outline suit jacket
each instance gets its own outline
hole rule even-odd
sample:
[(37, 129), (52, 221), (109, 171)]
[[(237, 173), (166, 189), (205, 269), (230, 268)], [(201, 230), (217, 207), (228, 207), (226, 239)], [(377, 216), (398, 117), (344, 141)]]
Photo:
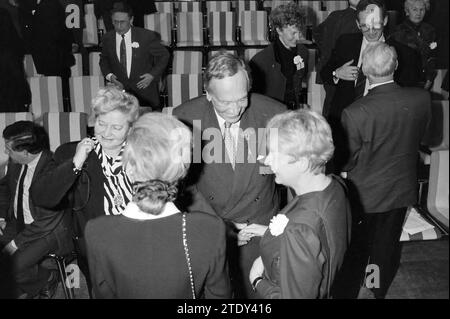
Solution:
[[(359, 58), (363, 37), (362, 33), (357, 34), (343, 34), (337, 41), (328, 63), (321, 70), (321, 76), (324, 83), (334, 84), (332, 73), (334, 71), (345, 63), (353, 59), (352, 66), (357, 66)], [(416, 65), (420, 64), (420, 57), (413, 50), (402, 44), (395, 41), (394, 39), (388, 38), (385, 42), (396, 49), (398, 56), (398, 67), (394, 75), (395, 81), (402, 86), (416, 86), (420, 81), (420, 75), (417, 71)], [(331, 103), (330, 115), (339, 120), (343, 109), (352, 103), (355, 99), (354, 81), (347, 81), (340, 79), (336, 85), (336, 92)]]
[[(165, 70), (169, 60), (169, 52), (160, 44), (160, 40), (156, 32), (132, 26), (131, 31), (131, 41), (139, 44), (138, 48), (132, 48), (132, 62), (130, 76), (129, 78), (119, 61), (116, 51), (116, 33), (113, 29), (104, 36), (102, 41), (103, 47), (100, 57), (100, 64), (101, 70), (104, 76), (113, 73), (124, 86), (125, 89), (136, 95), (140, 99), (152, 107), (158, 107), (160, 103), (159, 100), (159, 93), (158, 89), (159, 79)], [(142, 80), (140, 76), (146, 73), (151, 74), (154, 78), (148, 87), (144, 89), (137, 89), (137, 83)]]
[[(203, 145), (207, 147), (213, 144), (214, 136), (208, 133), (212, 130), (218, 133), (219, 146), (224, 150), (220, 154), (226, 153), (217, 118), (212, 105), (204, 96), (189, 101), (174, 109), (174, 115), (194, 129), (194, 162), (191, 173), (191, 181), (195, 183), (195, 191), (200, 192), (213, 209), (216, 214), (225, 219), (241, 223), (255, 223), (267, 225), (270, 219), (278, 209), (279, 203), (273, 175), (262, 175), (260, 171), (261, 165), (256, 159), (258, 155), (265, 151), (265, 134), (258, 132), (258, 128), (264, 128), (270, 118), (286, 109), (284, 105), (267, 97), (254, 93), (249, 96), (249, 105), (241, 118), (240, 127), (244, 132), (244, 138), (239, 140), (238, 153), (242, 163), (236, 163), (234, 171), (231, 164), (224, 162), (224, 157), (219, 158), (220, 163), (210, 162), (205, 147), (203, 147), (203, 157), (199, 146), (202, 132), (208, 129), (204, 137)], [(253, 128), (258, 134), (258, 138), (250, 133)], [(194, 203), (191, 209), (196, 209), (200, 203)], [(215, 149), (214, 154), (219, 150)]]
[[(281, 71), (281, 63), (276, 59), (275, 52), (274, 43), (272, 43), (254, 56), (249, 63), (252, 74), (252, 89), (254, 92), (269, 96), (283, 103), (284, 99), (287, 80)], [(302, 57), (305, 66), (294, 74), (293, 83), (297, 99), (300, 95), (302, 78), (307, 74), (308, 58), (308, 50), (303, 44), (297, 44), (297, 53)]]
[(430, 98), (429, 93), (422, 89), (416, 88), (403, 88), (394, 83), (388, 83), (374, 88), (364, 97), (356, 101), (342, 112), (342, 124), (347, 136), (348, 155), (346, 164), (343, 170), (348, 172), (348, 178), (353, 184), (355, 198), (362, 206), (365, 212), (382, 212), (415, 204), (417, 200), (417, 162), (419, 146), (430, 120), (431, 114)]
[[(320, 24), (313, 30), (313, 37), (319, 48), (320, 56), (317, 68), (321, 70), (323, 66), (327, 63), (338, 38), (343, 34), (354, 33), (360, 33), (356, 21), (357, 17), (355, 9), (348, 7), (347, 9), (334, 11)], [(316, 83), (322, 83), (319, 72), (316, 78)]]
[[(70, 252), (72, 248), (71, 229), (71, 221), (69, 215), (58, 209), (47, 209), (38, 206), (31, 196), (29, 196), (29, 205), (31, 214), (34, 220), (31, 224), (26, 224), (24, 229), (14, 237), (14, 241), (19, 249), (31, 242), (49, 236), (53, 234), (58, 242), (58, 252), (62, 254)], [(12, 222), (16, 219), (14, 215), (14, 203), (15, 193), (20, 176), (22, 165), (14, 163), (10, 161), (7, 174), (0, 180), (0, 213), (5, 213), (6, 220)], [(52, 154), (50, 151), (43, 151), (35, 169), (32, 179), (32, 185), (38, 180), (51, 162)]]
[(88, 220), (104, 215), (104, 189), (103, 182), (104, 176), (102, 170), (101, 165), (95, 152), (91, 152), (86, 160), (80, 175), (76, 175), (73, 170), (73, 157), (75, 153), (78, 142), (72, 142), (61, 145), (56, 151), (50, 163), (41, 178), (32, 185), (32, 197), (36, 205), (50, 209), (54, 208), (63, 209), (71, 215), (73, 211), (74, 233), (74, 237), (83, 237), (85, 226)]

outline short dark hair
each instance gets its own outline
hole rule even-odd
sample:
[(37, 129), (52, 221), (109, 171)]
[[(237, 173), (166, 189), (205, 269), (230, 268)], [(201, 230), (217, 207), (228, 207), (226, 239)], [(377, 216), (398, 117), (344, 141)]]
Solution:
[(7, 142), (12, 141), (11, 149), (19, 152), (25, 150), (32, 154), (36, 154), (44, 150), (49, 150), (49, 139), (47, 133), (43, 127), (33, 122), (29, 121), (18, 121), (6, 127), (3, 131), (3, 137)]
[[(131, 19), (132, 16), (133, 18), (133, 11), (131, 7), (127, 3), (123, 2), (116, 2), (113, 4), (113, 8), (111, 10), (111, 15), (118, 12), (125, 13), (127, 13)], [(144, 0), (143, 0), (141, 1), (146, 1)]]
[(356, 7), (356, 11), (357, 17), (359, 17), (359, 13), (366, 10), (367, 6), (368, 6), (371, 4), (373, 4), (377, 6), (381, 9), (383, 19), (385, 18), (386, 14), (386, 9), (385, 2), (382, 0), (361, 0)]

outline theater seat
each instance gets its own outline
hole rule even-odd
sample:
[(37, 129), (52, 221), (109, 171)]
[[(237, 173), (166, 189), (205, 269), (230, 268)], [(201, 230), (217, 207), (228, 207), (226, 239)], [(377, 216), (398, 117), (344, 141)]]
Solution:
[(167, 81), (168, 101), (167, 106), (171, 107), (175, 107), (191, 99), (202, 95), (203, 91), (202, 78), (202, 74), (171, 74), (167, 76)]
[(46, 112), (63, 112), (62, 82), (60, 77), (52, 76), (47, 77), (43, 76), (41, 77), (32, 77), (28, 78), (32, 96), (31, 111), (33, 114), (34, 119), (38, 122), (40, 122), (42, 114)]
[(74, 112), (83, 112), (89, 114), (91, 113), (91, 108), (92, 100), (96, 95), (99, 89), (105, 86), (104, 79), (102, 76), (81, 76), (77, 77), (72, 77), (69, 79), (71, 102), (71, 110)]
[(87, 136), (87, 126), (88, 116), (86, 113), (70, 112), (51, 112), (43, 114), (43, 126), (48, 132), (51, 150), (55, 151), (58, 146), (67, 142), (78, 141)]

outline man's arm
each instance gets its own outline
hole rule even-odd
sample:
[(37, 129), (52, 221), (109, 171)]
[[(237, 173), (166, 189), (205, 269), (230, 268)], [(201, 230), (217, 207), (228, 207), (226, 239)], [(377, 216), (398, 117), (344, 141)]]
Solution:
[[(113, 73), (112, 71), (111, 60), (112, 58), (109, 53), (109, 47), (110, 43), (109, 39), (108, 34), (103, 37), (103, 43), (102, 50), (100, 55), (100, 59), (99, 63), (103, 76), (107, 77), (109, 74)], [(108, 77), (107, 80), (109, 80)]]
[(164, 72), (168, 64), (170, 55), (168, 51), (160, 42), (159, 38), (155, 35), (151, 33), (150, 40), (148, 46), (148, 53), (149, 57), (153, 57), (153, 64), (150, 73), (154, 78), (159, 78)]
[(359, 132), (355, 121), (352, 117), (347, 110), (344, 110), (341, 117), (341, 122), (343, 130), (345, 145), (336, 145), (345, 152), (345, 159), (342, 165), (342, 171), (346, 172), (350, 171), (356, 166), (359, 154), (362, 147), (362, 139)]

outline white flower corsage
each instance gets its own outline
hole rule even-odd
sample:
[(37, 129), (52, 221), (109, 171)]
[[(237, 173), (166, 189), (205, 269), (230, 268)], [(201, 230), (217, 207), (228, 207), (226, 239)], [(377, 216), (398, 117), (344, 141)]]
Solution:
[(274, 236), (278, 236), (283, 233), (285, 228), (289, 221), (289, 219), (283, 214), (278, 214), (272, 218), (270, 223), (269, 226), (270, 233)]
[(301, 69), (304, 68), (304, 62), (301, 56), (299, 55), (298, 55), (294, 57), (293, 62), (296, 66), (298, 71), (299, 70)]
[(139, 43), (137, 42), (132, 42), (131, 47), (134, 48), (139, 48)]
[(436, 42), (432, 42), (432, 44), (431, 42), (429, 46), (431, 50), (433, 50), (437, 47), (437, 43)]

